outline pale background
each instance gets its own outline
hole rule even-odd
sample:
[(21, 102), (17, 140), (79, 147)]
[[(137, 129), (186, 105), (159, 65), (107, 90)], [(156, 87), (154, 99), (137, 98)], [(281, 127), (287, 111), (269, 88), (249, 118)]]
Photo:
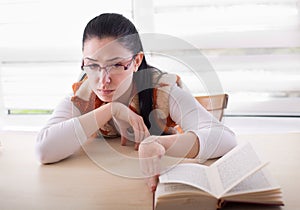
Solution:
[[(200, 50), (209, 61), (216, 72), (223, 87), (223, 91), (229, 94), (229, 103), (225, 114), (224, 123), (231, 127), (238, 133), (275, 132), (300, 132), (300, 8), (298, 0), (157, 0), (115, 0), (111, 1), (97, 0), (88, 0), (77, 2), (64, 0), (0, 0), (0, 113), (1, 117), (0, 130), (24, 130), (37, 131), (45, 122), (49, 114), (32, 114), (32, 110), (36, 111), (51, 112), (55, 106), (67, 93), (71, 92), (71, 85), (78, 77), (80, 73), (81, 55), (81, 41), (83, 29), (89, 20), (103, 12), (114, 12), (121, 13), (133, 21), (137, 27), (140, 33), (155, 33), (171, 35), (184, 40)], [(159, 56), (149, 56), (150, 63), (164, 70), (180, 74), (193, 94), (203, 94), (197, 83), (190, 71), (172, 60)], [(175, 46), (171, 49), (160, 49), (161, 54), (169, 50), (180, 55), (193, 57), (198, 53), (191, 49), (179, 49)], [(19, 111), (23, 114), (14, 114)]]

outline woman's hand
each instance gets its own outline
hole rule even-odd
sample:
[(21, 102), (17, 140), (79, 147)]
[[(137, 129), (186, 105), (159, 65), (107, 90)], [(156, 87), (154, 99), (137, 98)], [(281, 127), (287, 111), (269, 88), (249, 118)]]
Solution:
[(112, 115), (114, 119), (118, 125), (120, 129), (121, 136), (121, 143), (122, 145), (126, 145), (127, 139), (135, 141), (136, 145), (135, 144), (135, 149), (138, 149), (139, 145), (139, 143), (145, 139), (146, 138), (150, 136), (149, 130), (148, 129), (144, 123), (143, 118), (131, 110), (126, 106), (123, 104), (117, 102), (113, 102), (112, 105)]
[(156, 190), (157, 183), (158, 181), (158, 177), (160, 173), (160, 161), (166, 152), (164, 146), (160, 144), (157, 140), (160, 137), (156, 136), (150, 136), (140, 143), (139, 148), (139, 156), (141, 169), (143, 173), (147, 178), (147, 183), (149, 188), (152, 192)]

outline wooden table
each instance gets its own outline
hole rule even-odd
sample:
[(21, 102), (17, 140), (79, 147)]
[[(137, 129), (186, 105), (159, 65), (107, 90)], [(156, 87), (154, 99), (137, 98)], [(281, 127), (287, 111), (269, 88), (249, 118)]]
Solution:
[(280, 209), (285, 210), (293, 210), (300, 209), (300, 204), (299, 200), (300, 196), (300, 184), (299, 180), (300, 176), (300, 133), (291, 133), (287, 134), (266, 134), (244, 135), (238, 137), (239, 142), (248, 141), (252, 143), (257, 149), (259, 153), (263, 155), (263, 157), (270, 161), (268, 167), (273, 177), (277, 180), (278, 184), (282, 187), (283, 197), (284, 202), (286, 206), (280, 207), (273, 207), (246, 205), (240, 205), (242, 204), (235, 205), (225, 206), (224, 210), (276, 210)]
[[(79, 151), (73, 156), (58, 163), (46, 165), (42, 165), (37, 162), (34, 153), (35, 134), (31, 133), (7, 133), (0, 135), (2, 146), (0, 149), (0, 209), (44, 209), (82, 209), (87, 210), (91, 209), (120, 210), (132, 209), (141, 210), (151, 210), (153, 195), (148, 189), (143, 179), (126, 178), (112, 174), (104, 170), (87, 157), (83, 151)], [(131, 153), (136, 153), (132, 147), (121, 147)], [(125, 164), (120, 161), (120, 165)]]
[[(58, 163), (46, 165), (42, 165), (37, 162), (34, 155), (34, 151), (35, 133), (13, 132), (0, 134), (0, 140), (2, 143), (2, 148), (0, 148), (0, 209), (95, 209), (116, 210), (120, 209), (124, 210), (129, 209), (148, 210), (152, 209), (152, 194), (148, 190), (144, 180), (132, 177), (139, 177), (138, 170), (138, 163), (136, 160), (137, 151), (134, 151), (132, 146), (124, 147), (119, 146), (118, 142), (112, 143), (114, 149), (109, 151), (105, 150), (101, 141), (96, 141), (83, 148), (88, 151), (88, 156), (81, 150), (69, 158)], [(286, 206), (277, 208), (271, 207), (260, 207), (249, 205), (234, 205), (226, 206), (223, 210), (229, 210), (246, 209), (253, 210), (259, 209), (272, 210), (276, 209), (293, 210), (300, 209), (299, 196), (300, 186), (299, 182), (300, 172), (300, 133), (294, 134), (265, 134), (241, 136), (238, 137), (239, 141), (249, 141), (259, 149), (271, 163), (269, 165), (272, 174), (277, 180), (282, 187), (285, 205)], [(111, 156), (117, 151), (123, 155)]]

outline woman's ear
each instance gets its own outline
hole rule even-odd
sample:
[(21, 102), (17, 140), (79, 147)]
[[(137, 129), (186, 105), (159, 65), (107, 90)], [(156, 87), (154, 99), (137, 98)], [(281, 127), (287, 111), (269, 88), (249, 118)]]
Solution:
[(137, 71), (142, 62), (144, 55), (144, 53), (142, 52), (139, 52), (137, 55), (136, 53), (135, 60), (134, 64), (136, 69), (135, 71)]

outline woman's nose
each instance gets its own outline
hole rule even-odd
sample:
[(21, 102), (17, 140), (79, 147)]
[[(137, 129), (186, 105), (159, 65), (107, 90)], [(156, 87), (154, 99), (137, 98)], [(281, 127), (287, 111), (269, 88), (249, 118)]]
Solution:
[(105, 70), (104, 69), (98, 72), (99, 81), (103, 84), (106, 84), (111, 82), (110, 74)]

